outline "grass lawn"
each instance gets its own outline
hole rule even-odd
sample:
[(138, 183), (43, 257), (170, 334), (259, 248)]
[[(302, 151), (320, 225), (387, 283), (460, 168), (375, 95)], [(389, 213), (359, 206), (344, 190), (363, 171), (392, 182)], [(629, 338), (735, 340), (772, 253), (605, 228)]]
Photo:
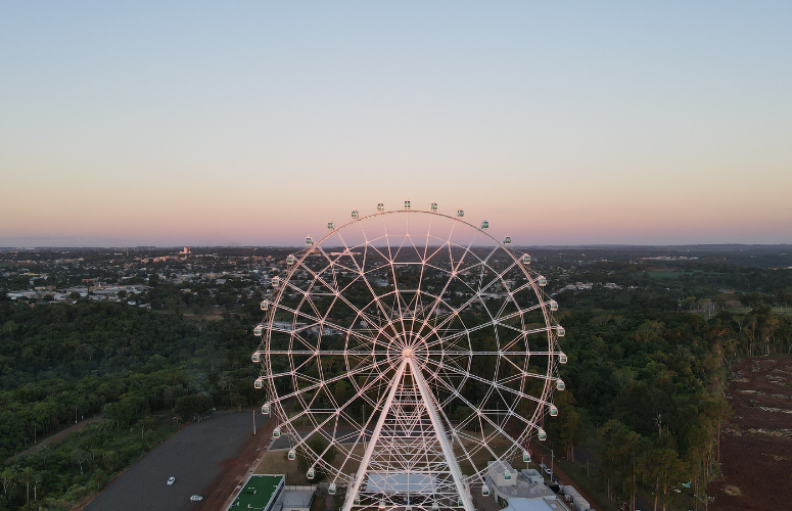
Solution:
[(230, 509), (233, 510), (238, 507), (242, 509), (262, 509), (266, 508), (282, 480), (282, 476), (265, 475), (253, 474), (245, 484), (242, 490), (232, 504)]

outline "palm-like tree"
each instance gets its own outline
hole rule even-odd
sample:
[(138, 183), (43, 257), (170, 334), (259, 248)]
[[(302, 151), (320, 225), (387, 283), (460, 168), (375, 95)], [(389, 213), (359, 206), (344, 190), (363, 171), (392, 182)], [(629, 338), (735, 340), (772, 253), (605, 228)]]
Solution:
[(30, 467), (24, 467), (20, 473), (20, 479), (26, 483), (26, 501), (29, 505), (30, 497), (30, 483), (34, 481), (35, 477), (35, 471)]

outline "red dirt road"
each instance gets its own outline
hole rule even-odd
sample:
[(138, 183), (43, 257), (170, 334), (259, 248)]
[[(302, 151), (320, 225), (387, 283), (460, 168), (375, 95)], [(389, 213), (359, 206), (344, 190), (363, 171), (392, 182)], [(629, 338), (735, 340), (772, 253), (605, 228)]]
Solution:
[[(251, 435), (239, 450), (237, 456), (226, 460), (222, 466), (227, 470), (209, 483), (203, 490), (202, 494), (205, 498), (198, 509), (202, 511), (221, 511), (227, 500), (235, 489), (237, 485), (241, 484), (249, 468), (266, 453), (266, 448), (271, 439), (276, 422), (270, 419), (263, 427), (258, 430), (256, 436)], [(248, 410), (242, 413), (250, 413)]]
[(724, 427), (721, 445), (721, 461), (723, 469), (723, 477), (708, 486), (708, 494), (715, 498), (709, 509), (715, 511), (756, 511), (792, 509), (792, 357), (757, 357), (745, 360), (733, 369), (728, 390), (730, 403), (735, 414)]

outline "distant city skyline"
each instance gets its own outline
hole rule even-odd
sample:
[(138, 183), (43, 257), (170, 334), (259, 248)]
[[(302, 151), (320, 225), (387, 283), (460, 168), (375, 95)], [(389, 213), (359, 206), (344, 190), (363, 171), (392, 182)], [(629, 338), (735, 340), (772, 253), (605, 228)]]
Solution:
[(0, 246), (102, 246), (299, 245), (306, 235), (323, 236), (328, 219), (345, 224), (352, 209), (373, 213), (379, 200), (394, 210), (406, 199), (422, 210), (437, 201), (445, 214), (462, 207), (471, 221), (490, 220), (492, 235), (511, 235), (515, 245), (665, 245), (727, 243), (792, 243), (792, 38), (792, 4), (787, 2), (539, 3), (286, 3), (242, 1), (229, 4), (174, 2), (165, 4), (7, 3), (0, 5), (0, 183)]

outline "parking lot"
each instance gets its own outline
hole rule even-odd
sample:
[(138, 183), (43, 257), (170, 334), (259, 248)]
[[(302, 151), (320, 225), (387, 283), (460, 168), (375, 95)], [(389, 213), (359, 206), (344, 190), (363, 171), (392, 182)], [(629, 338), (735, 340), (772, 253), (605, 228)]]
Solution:
[[(221, 413), (210, 417), (200, 423), (190, 425), (156, 448), (105, 489), (86, 507), (85, 511), (185, 511), (199, 508), (202, 504), (190, 502), (190, 497), (195, 494), (201, 495), (213, 481), (220, 479), (230, 462), (237, 457), (242, 446), (251, 438), (253, 426), (253, 414), (249, 412), (237, 413)], [(255, 414), (259, 429), (266, 423), (267, 417)], [(167, 479), (172, 476), (176, 478), (174, 486), (167, 486)]]

